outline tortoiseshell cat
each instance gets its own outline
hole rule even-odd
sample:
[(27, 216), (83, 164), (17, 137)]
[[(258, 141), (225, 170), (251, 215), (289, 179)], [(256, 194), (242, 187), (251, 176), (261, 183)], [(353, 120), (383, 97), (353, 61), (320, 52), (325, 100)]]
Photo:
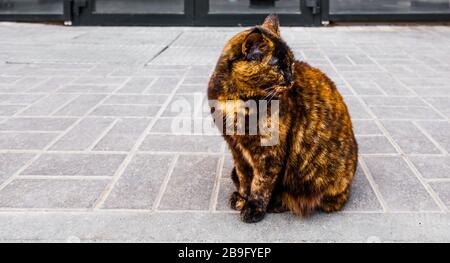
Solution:
[[(327, 212), (339, 211), (348, 200), (351, 184), (357, 165), (357, 144), (353, 133), (351, 120), (346, 106), (334, 84), (325, 74), (303, 62), (295, 60), (293, 54), (280, 35), (278, 18), (274, 15), (269, 15), (263, 24), (237, 34), (225, 46), (209, 83), (208, 98), (224, 104), (228, 100), (279, 100), (279, 143), (271, 146), (261, 146), (261, 135), (223, 135), (231, 151), (235, 163), (231, 176), (238, 191), (233, 193), (230, 199), (230, 204), (233, 209), (240, 210), (241, 219), (245, 222), (257, 222), (263, 219), (266, 212), (281, 212), (289, 210), (298, 215), (307, 215), (317, 209)], [(234, 115), (234, 112), (227, 112), (228, 108), (214, 105), (210, 111), (214, 114)]]

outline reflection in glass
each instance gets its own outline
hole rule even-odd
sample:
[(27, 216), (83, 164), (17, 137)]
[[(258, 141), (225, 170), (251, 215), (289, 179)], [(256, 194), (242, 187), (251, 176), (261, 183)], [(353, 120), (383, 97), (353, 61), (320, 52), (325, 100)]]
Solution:
[(360, 14), (381, 13), (379, 14), (388, 13), (407, 13), (450, 13), (450, 0), (330, 0), (330, 13), (335, 14)]
[(292, 14), (300, 13), (300, 0), (209, 0), (209, 14), (228, 13), (246, 14), (259, 13), (279, 13), (294, 13)]
[(63, 0), (0, 0), (0, 14), (63, 14)]
[(105, 13), (128, 14), (184, 14), (184, 0), (96, 0), (96, 5), (95, 9), (97, 13)]

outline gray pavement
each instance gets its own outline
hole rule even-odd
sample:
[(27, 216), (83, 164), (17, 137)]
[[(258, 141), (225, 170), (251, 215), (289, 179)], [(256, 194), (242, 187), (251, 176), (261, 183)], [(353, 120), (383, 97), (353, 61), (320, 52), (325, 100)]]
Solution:
[[(360, 160), (351, 198), (344, 211), (333, 214), (316, 214), (309, 218), (297, 218), (287, 213), (270, 215), (261, 223), (249, 225), (240, 222), (236, 213), (228, 209), (227, 199), (233, 188), (229, 175), (232, 166), (231, 159), (221, 138), (214, 132), (200, 133), (194, 130), (174, 134), (170, 128), (175, 119), (174, 102), (184, 99), (194, 107), (197, 94), (204, 96), (209, 75), (226, 40), (241, 29), (235, 28), (73, 27), (31, 24), (0, 23), (0, 241), (133, 241), (168, 241), (335, 242), (450, 241), (450, 26), (366, 26), (311, 28), (282, 28), (282, 34), (298, 57), (323, 70), (334, 80), (350, 108), (360, 149)], [(210, 121), (209, 115), (200, 113), (195, 119)], [(195, 127), (193, 119), (183, 116)]]

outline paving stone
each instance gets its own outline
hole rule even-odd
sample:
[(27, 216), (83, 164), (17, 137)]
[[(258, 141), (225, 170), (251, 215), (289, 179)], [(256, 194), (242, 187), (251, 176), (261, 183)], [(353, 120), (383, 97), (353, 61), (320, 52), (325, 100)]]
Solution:
[(178, 88), (176, 93), (178, 94), (183, 93), (188, 93), (186, 94), (195, 93), (205, 93), (207, 89), (207, 85), (205, 84), (200, 84), (198, 85), (182, 85)]
[(51, 78), (44, 82), (40, 83), (32, 88), (27, 90), (27, 92), (32, 93), (33, 93), (54, 92), (61, 88), (62, 86), (72, 82), (75, 78), (73, 77), (51, 77)]
[(371, 120), (353, 120), (352, 122), (355, 135), (383, 135), (381, 131), (375, 122)]
[(39, 99), (43, 97), (45, 95), (39, 94), (0, 94), (0, 104), (30, 104), (35, 102)]
[(220, 135), (218, 130), (215, 125), (212, 118), (161, 118), (156, 121), (150, 132), (153, 133), (181, 134), (185, 134), (187, 135), (192, 134), (215, 135)]
[(363, 157), (377, 186), (385, 201), (388, 208), (393, 211), (422, 211), (439, 210), (436, 204), (420, 182), (415, 176), (401, 157)]
[(21, 105), (0, 105), (0, 116), (11, 116), (17, 113), (21, 110), (25, 108), (27, 106)]
[(21, 115), (30, 116), (49, 115), (63, 106), (67, 103), (76, 96), (72, 94), (52, 94), (47, 97), (38, 101), (26, 110), (21, 113)]
[(231, 195), (235, 190), (236, 192), (236, 188), (230, 178), (221, 178), (220, 181), (219, 185), (219, 189), (216, 207), (215, 209), (219, 211), (234, 211), (234, 210), (230, 208), (229, 199)]
[(132, 105), (162, 105), (167, 100), (168, 96), (166, 95), (161, 95), (157, 94), (159, 95), (114, 95), (108, 98), (104, 103), (105, 104), (127, 105), (131, 104)]
[(56, 138), (57, 134), (43, 133), (0, 133), (0, 149), (13, 150), (39, 150), (44, 148), (48, 144), (55, 138)]
[(430, 182), (429, 184), (437, 194), (440, 199), (449, 209), (450, 207), (450, 182)]
[(220, 136), (194, 135), (165, 135), (149, 134), (141, 145), (140, 150), (143, 151), (183, 152), (203, 152), (216, 153), (221, 152), (221, 148), (223, 144), (223, 140)]
[(358, 150), (360, 154), (382, 154), (397, 153), (393, 145), (389, 142), (387, 138), (383, 136), (356, 136), (356, 137), (358, 144)]
[(362, 97), (366, 104), (370, 106), (398, 106), (419, 107), (427, 107), (426, 103), (425, 103), (418, 97), (407, 97), (397, 96), (393, 97), (387, 96), (364, 96)]
[(112, 124), (114, 120), (110, 118), (88, 118), (83, 120), (78, 124), (74, 127), (51, 147), (51, 150), (86, 150), (91, 147), (106, 129)]
[(119, 85), (125, 82), (126, 80), (126, 78), (118, 77), (81, 77), (72, 82), (75, 84), (80, 84), (99, 85)]
[(164, 117), (192, 117), (195, 113), (199, 111), (202, 105), (203, 101), (203, 94), (176, 94), (171, 100), (162, 115)]
[(379, 87), (373, 82), (366, 81), (362, 80), (352, 80), (351, 79), (350, 84), (355, 92), (359, 95), (381, 95), (383, 94)]
[(92, 207), (108, 183), (108, 180), (46, 180), (29, 179), (25, 180), (15, 180), (0, 191), (0, 207), (5, 208), (88, 208)]
[(440, 146), (448, 152), (450, 152), (450, 138), (449, 134), (450, 128), (450, 123), (443, 121), (442, 122), (436, 121), (420, 121), (422, 122), (418, 122), (418, 125), (424, 129)]
[(116, 184), (105, 203), (103, 207), (106, 208), (131, 209), (152, 209), (157, 196), (160, 191), (163, 182), (169, 170), (169, 166), (174, 157), (165, 155), (164, 156), (154, 155), (137, 155), (127, 167), (125, 171)]
[(187, 75), (188, 77), (192, 77), (195, 76), (195, 77), (199, 76), (204, 77), (208, 77), (211, 75), (214, 68), (214, 65), (194, 65), (188, 70)]
[(3, 183), (9, 178), (18, 170), (24, 166), (28, 161), (32, 159), (34, 155), (33, 154), (11, 153), (1, 153), (0, 156), (0, 185)]
[(52, 115), (57, 116), (82, 116), (90, 110), (95, 106), (103, 99), (105, 98), (105, 95), (95, 95), (91, 94), (93, 95), (81, 95), (59, 110), (55, 113)]
[(450, 119), (450, 97), (431, 97), (430, 98), (426, 98), (424, 99), (440, 112)]
[(442, 119), (442, 117), (429, 107), (407, 107), (385, 106), (375, 106), (370, 108), (378, 118), (383, 119), (413, 119), (417, 120), (426, 119)]
[(351, 190), (351, 194), (348, 201), (344, 208), (344, 211), (381, 211), (382, 208), (372, 188), (363, 171), (359, 165), (358, 166), (356, 173), (353, 179)]
[(100, 105), (89, 115), (94, 116), (108, 116), (129, 117), (152, 117), (156, 115), (160, 107), (155, 105)]
[(179, 78), (159, 78), (144, 92), (147, 94), (170, 94), (177, 86), (180, 80)]
[(134, 77), (129, 80), (127, 83), (116, 92), (121, 93), (138, 93), (140, 94), (144, 92), (155, 80), (155, 78), (138, 77)]
[(428, 179), (439, 178), (450, 178), (450, 157), (446, 156), (409, 156), (408, 158), (412, 161), (414, 165), (418, 170), (424, 178)]
[(406, 121), (382, 121), (383, 125), (388, 131), (394, 140), (402, 149), (404, 153), (409, 154), (431, 154), (442, 153), (412, 122)]
[(350, 116), (354, 119), (370, 119), (372, 118), (363, 105), (356, 97), (352, 96), (348, 96), (344, 98), (344, 100), (349, 110), (350, 114)]
[(65, 175), (69, 176), (72, 175), (95, 176), (112, 176), (124, 159), (126, 155), (118, 154), (44, 154), (29, 166), (26, 170), (22, 172), (22, 175)]
[(63, 87), (58, 90), (59, 93), (110, 93), (116, 90), (118, 86), (112, 85), (100, 85), (80, 84), (76, 85), (74, 84), (70, 84), (72, 85), (67, 85)]
[(77, 119), (71, 118), (26, 118), (20, 117), (18, 118), (11, 118), (6, 121), (0, 125), (0, 130), (5, 131), (61, 131), (65, 130), (71, 126)]
[(172, 173), (165, 192), (162, 198), (159, 208), (161, 210), (208, 210), (216, 174), (216, 170), (218, 161), (218, 157), (204, 156), (187, 156), (184, 155), (180, 156)]
[(427, 88), (419, 87), (414, 87), (412, 88), (417, 95), (425, 97), (430, 96), (450, 96), (450, 89), (447, 87), (425, 87)]
[(100, 140), (94, 148), (94, 150), (99, 151), (129, 151), (134, 145), (139, 137), (150, 123), (150, 119), (138, 118), (134, 118), (132, 119), (119, 119), (112, 129)]

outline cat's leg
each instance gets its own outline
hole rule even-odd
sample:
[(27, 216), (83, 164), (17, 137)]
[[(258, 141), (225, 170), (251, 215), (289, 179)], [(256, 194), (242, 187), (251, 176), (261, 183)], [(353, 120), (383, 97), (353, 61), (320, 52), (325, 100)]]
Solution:
[(267, 207), (267, 213), (281, 213), (289, 211), (289, 209), (283, 204), (282, 195), (284, 195), (280, 192), (277, 192), (273, 194), (271, 199)]
[(255, 158), (256, 167), (254, 167), (254, 176), (251, 185), (250, 195), (241, 212), (241, 218), (244, 222), (251, 223), (257, 222), (263, 219), (266, 213), (274, 189), (282, 166), (280, 158), (274, 157), (276, 154), (268, 155), (261, 158)]
[(320, 207), (321, 210), (328, 213), (339, 211), (343, 208), (347, 201), (349, 197), (350, 193), (350, 185), (348, 185), (345, 189), (344, 191), (337, 193), (329, 193), (324, 195), (321, 200)]
[(236, 187), (237, 191), (233, 192), (229, 200), (230, 206), (232, 209), (240, 211), (244, 206), (249, 195), (251, 184), (251, 180), (253, 176), (253, 170), (249, 164), (244, 160), (236, 156), (235, 161), (235, 166), (232, 171), (231, 176), (233, 182)]

